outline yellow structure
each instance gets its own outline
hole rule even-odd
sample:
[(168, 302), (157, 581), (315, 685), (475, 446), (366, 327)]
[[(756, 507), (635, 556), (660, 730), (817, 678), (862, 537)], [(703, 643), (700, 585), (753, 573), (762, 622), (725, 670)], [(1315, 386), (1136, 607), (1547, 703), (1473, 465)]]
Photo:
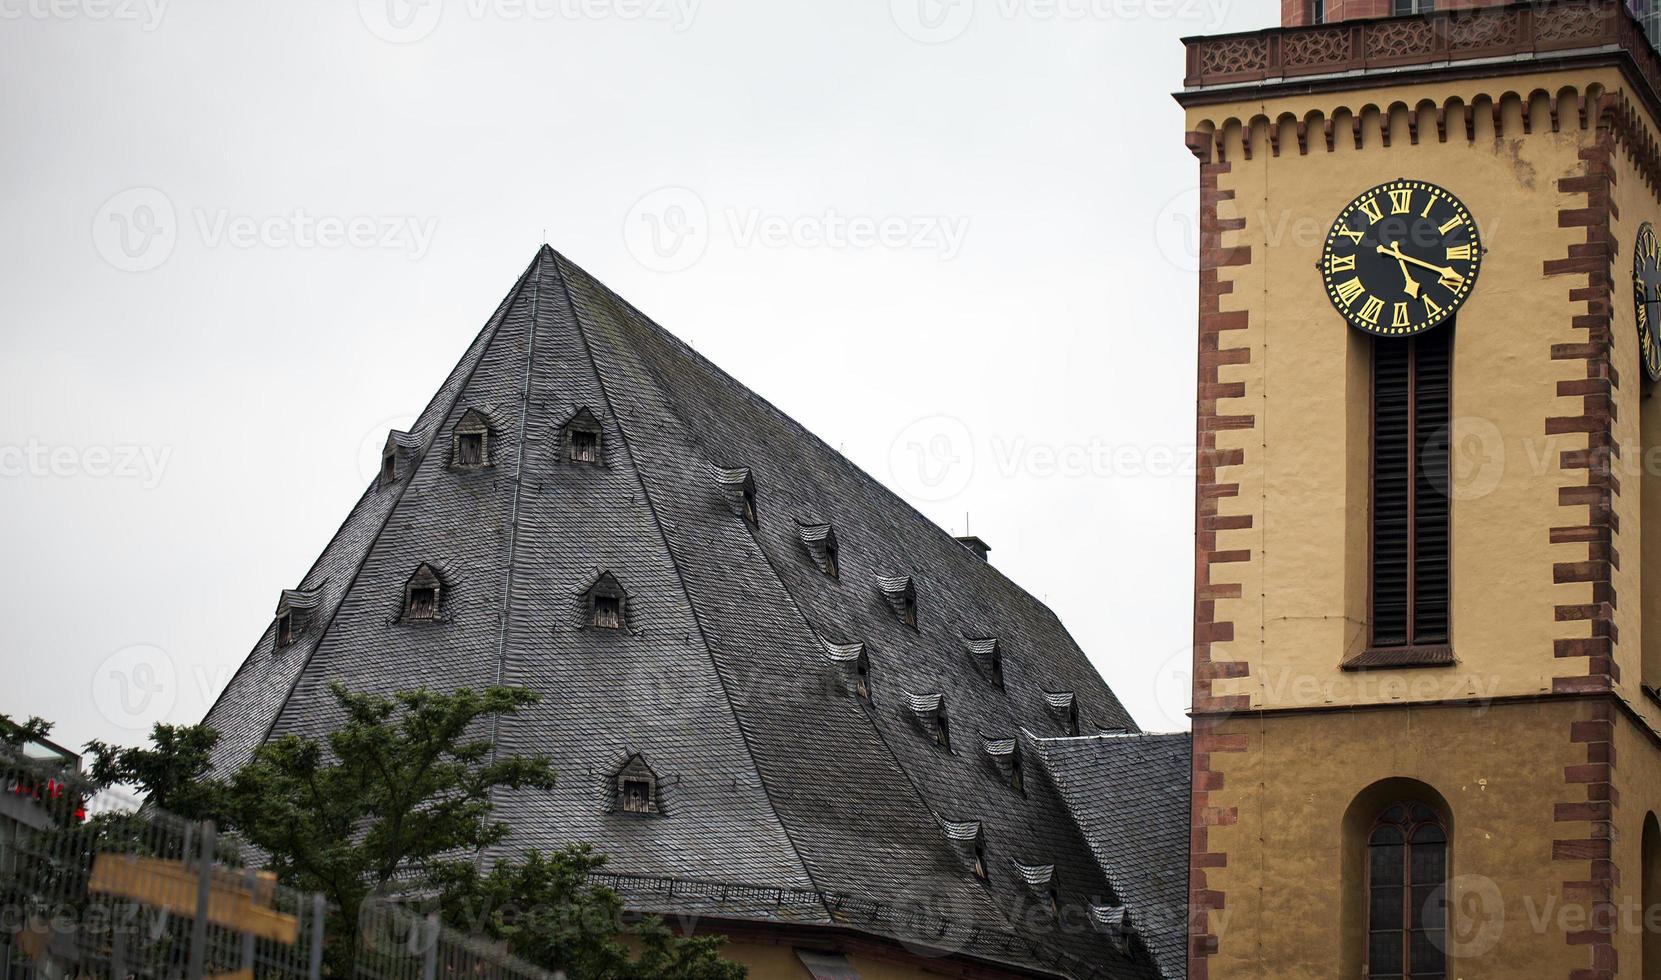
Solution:
[[(1202, 461), (1197, 507), (1193, 799), (1189, 976), (1195, 978), (1516, 977), (1661, 977), (1660, 911), (1661, 833), (1661, 509), (1655, 470), (1661, 408), (1640, 358), (1639, 319), (1661, 293), (1634, 294), (1634, 248), (1645, 222), (1661, 223), (1661, 60), (1623, 5), (1611, 3), (1498, 6), (1190, 40), (1183, 103), (1201, 182), (1199, 433)], [(1419, 337), (1451, 342), (1451, 404), (1417, 408), (1411, 504), (1421, 519), (1440, 494), (1447, 516), (1414, 524), (1417, 592), (1445, 594), (1447, 627), (1424, 642), (1384, 642), (1386, 553), (1402, 529), (1384, 520), (1386, 417), (1375, 362), (1398, 357), (1407, 341), (1357, 330), (1327, 289), (1322, 264), (1336, 218), (1367, 189), (1401, 178), (1441, 187), (1464, 203), (1482, 234), (1482, 268), (1457, 315)], [(1395, 287), (1432, 292), (1436, 276), (1390, 261)]]

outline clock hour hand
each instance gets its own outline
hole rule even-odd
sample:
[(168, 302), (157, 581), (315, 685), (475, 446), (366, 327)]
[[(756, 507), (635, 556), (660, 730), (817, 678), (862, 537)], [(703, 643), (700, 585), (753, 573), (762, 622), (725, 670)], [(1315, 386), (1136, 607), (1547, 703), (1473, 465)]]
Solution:
[(1402, 271), (1404, 278), (1404, 288), (1406, 293), (1412, 298), (1418, 298), (1420, 293), (1420, 286), (1410, 273), (1404, 261), (1398, 260), (1398, 264)]
[(1376, 252), (1396, 258), (1400, 262), (1411, 263), (1438, 273), (1442, 284), (1451, 289), (1455, 289), (1464, 282), (1464, 277), (1450, 267), (1440, 267), (1403, 253), (1400, 249), (1400, 244), (1396, 243), (1389, 247), (1381, 244), (1376, 246)]

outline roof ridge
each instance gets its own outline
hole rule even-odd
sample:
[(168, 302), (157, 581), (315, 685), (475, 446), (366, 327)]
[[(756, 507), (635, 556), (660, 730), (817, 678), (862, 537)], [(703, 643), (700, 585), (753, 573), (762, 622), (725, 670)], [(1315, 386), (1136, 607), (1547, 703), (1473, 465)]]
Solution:
[[(365, 537), (351, 575), (344, 580), (338, 598), (311, 644), (305, 660), (296, 665), (286, 693), (275, 707), (254, 745), (254, 749), (268, 740), (336, 620), (344, 598), (350, 594), (409, 486), (409, 481), (403, 481), (372, 534)], [(447, 375), (446, 382), (458, 372), (477, 349), (481, 352), (454, 390), (449, 407), (461, 398), (483, 359), (482, 352), (492, 344), (540, 259), (540, 252), (521, 274)], [(333, 547), (341, 538), (353, 518), (365, 507), (378, 483), (378, 479), (367, 486), (300, 580), (301, 587), (322, 569)], [(213, 716), (228, 693), (234, 689), (239, 676), (254, 664), (259, 646), (264, 640), (263, 633), (253, 651), (243, 660), (204, 715), (204, 721)], [(435, 411), (445, 391), (442, 385), (416, 417), (415, 426)], [(440, 428), (435, 424), (420, 458), (424, 461)], [(313, 587), (321, 588), (327, 579)]]
[[(720, 685), (722, 696), (744, 745), (744, 750), (758, 779), (769, 810), (791, 848), (791, 852), (805, 879), (812, 884), (827, 917), (833, 914), (823, 898), (823, 889), (809, 864), (805, 859), (788, 823), (779, 815), (763, 766), (756, 757), (749, 733), (728, 689), (727, 682), (716, 662), (702, 617), (687, 585), (680, 560), (671, 546), (656, 505), (641, 473), (641, 463), (632, 450), (625, 420), (614, 410), (610, 389), (595, 357), (584, 312), (572, 297), (562, 265), (566, 260), (556, 251), (545, 245), (554, 258), (554, 273), (573, 317), (576, 332), (582, 344), (584, 357), (593, 373), (606, 413), (617, 427), (622, 451), (628, 458), (653, 528), (657, 533), (689, 611), (714, 677)], [(604, 288), (601, 295), (609, 304), (612, 291)], [(654, 373), (653, 384), (661, 384)]]
[[(518, 435), (513, 480), (514, 487), (508, 525), (508, 534), (501, 600), (500, 624), (497, 645), (496, 686), (501, 686), (504, 676), (512, 611), (512, 591), (515, 572), (524, 470), (524, 453), (529, 423), (529, 411), (540, 313), (539, 306), (544, 250), (538, 250), (532, 262), (535, 274), (531, 297), (531, 312), (519, 411)], [(490, 736), (492, 761), (497, 757), (501, 714), (492, 714)], [(496, 787), (492, 787), (488, 796), (494, 797)], [(482, 849), (478, 856), (482, 861)]]

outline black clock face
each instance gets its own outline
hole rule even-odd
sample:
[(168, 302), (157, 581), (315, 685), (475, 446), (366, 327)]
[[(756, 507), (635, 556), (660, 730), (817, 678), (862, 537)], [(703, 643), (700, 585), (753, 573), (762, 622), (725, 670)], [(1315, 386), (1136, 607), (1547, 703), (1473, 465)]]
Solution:
[(1635, 312), (1639, 341), (1639, 351), (1647, 375), (1651, 381), (1661, 381), (1661, 312), (1661, 246), (1652, 225), (1646, 222), (1639, 229), (1634, 248), (1633, 272)]
[(1463, 204), (1448, 191), (1428, 182), (1402, 179), (1379, 185), (1360, 195), (1340, 213), (1326, 239), (1320, 265), (1330, 300), (1349, 323), (1366, 332), (1389, 336), (1409, 336), (1427, 331), (1450, 319), (1469, 296), (1476, 280), (1483, 252), (1476, 224)]

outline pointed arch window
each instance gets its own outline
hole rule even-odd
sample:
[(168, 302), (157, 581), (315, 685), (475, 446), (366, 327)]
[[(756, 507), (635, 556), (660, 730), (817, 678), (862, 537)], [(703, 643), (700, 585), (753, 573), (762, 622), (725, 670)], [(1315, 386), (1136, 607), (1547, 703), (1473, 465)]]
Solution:
[(1377, 818), (1368, 837), (1366, 870), (1367, 928), (1365, 976), (1381, 980), (1441, 980), (1447, 975), (1445, 891), (1448, 866), (1448, 840), (1445, 820), (1434, 809), (1422, 803), (1405, 802), (1389, 805)]
[(423, 563), (406, 583), (404, 594), (404, 607), (403, 620), (408, 621), (432, 621), (439, 619), (443, 590), (442, 581), (429, 564)]

